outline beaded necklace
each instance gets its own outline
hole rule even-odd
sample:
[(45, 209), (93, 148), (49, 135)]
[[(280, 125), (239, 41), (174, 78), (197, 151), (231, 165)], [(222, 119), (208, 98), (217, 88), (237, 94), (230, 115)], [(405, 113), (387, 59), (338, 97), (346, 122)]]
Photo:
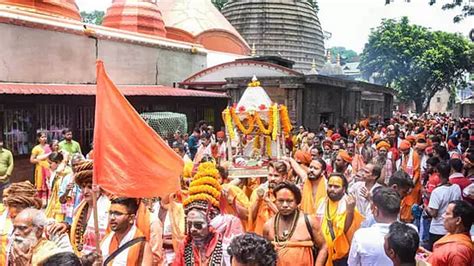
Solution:
[[(222, 263), (223, 254), (222, 243), (222, 239), (219, 239), (214, 250), (211, 255), (210, 260), (208, 264), (210, 266), (220, 266)], [(194, 266), (195, 264), (193, 251), (192, 242), (193, 241), (189, 241), (186, 245), (184, 251), (184, 255), (185, 265), (188, 266)]]
[(289, 229), (289, 233), (287, 230), (284, 230), (283, 235), (281, 238), (279, 235), (279, 228), (280, 220), (281, 216), (279, 212), (277, 213), (275, 217), (274, 228), (275, 242), (284, 242), (290, 240), (296, 228), (296, 225), (299, 218), (300, 211), (296, 209), (295, 213), (296, 212), (293, 216), (293, 220)]

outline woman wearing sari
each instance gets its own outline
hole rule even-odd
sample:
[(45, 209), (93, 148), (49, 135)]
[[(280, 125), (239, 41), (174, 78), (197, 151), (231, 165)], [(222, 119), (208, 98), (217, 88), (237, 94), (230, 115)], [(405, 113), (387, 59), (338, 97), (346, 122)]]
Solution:
[(47, 207), (45, 213), (48, 218), (53, 218), (57, 222), (63, 222), (65, 218), (65, 213), (62, 208), (59, 198), (60, 198), (59, 192), (62, 181), (67, 175), (72, 175), (73, 173), (71, 168), (67, 165), (61, 152), (52, 152), (48, 157), (48, 161), (50, 165), (51, 172), (48, 187), (51, 191), (50, 196)]
[(38, 144), (32, 149), (32, 153), (30, 158), (30, 162), (35, 165), (35, 186), (38, 192), (38, 195), (42, 200), (45, 206), (49, 197), (49, 191), (47, 185), (48, 178), (50, 173), (49, 164), (47, 160), (48, 157), (51, 152), (51, 150), (47, 142), (47, 137), (45, 132), (39, 132), (37, 135), (37, 140)]

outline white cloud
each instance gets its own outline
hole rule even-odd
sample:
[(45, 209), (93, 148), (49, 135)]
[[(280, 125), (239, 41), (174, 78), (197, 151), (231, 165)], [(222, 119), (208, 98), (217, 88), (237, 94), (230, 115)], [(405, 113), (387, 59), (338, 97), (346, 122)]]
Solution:
[(459, 13), (459, 9), (445, 11), (441, 9), (442, 4), (447, 1), (438, 1), (437, 5), (431, 6), (428, 4), (429, 0), (412, 0), (409, 4), (402, 0), (396, 0), (389, 5), (385, 5), (385, 0), (318, 0), (320, 9), (319, 16), (323, 29), (332, 33), (332, 38), (326, 42), (326, 47), (339, 46), (344, 46), (361, 53), (370, 33), (370, 29), (378, 26), (383, 18), (400, 18), (407, 15), (411, 23), (418, 24), (436, 30), (441, 30), (451, 32), (459, 32), (467, 36), (469, 32), (474, 24), (474, 18), (470, 17), (459, 23), (453, 23), (452, 18)]

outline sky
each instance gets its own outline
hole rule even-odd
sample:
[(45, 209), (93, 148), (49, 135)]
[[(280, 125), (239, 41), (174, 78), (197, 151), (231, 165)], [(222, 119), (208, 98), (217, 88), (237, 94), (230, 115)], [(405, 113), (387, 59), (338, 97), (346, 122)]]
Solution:
[[(354, 50), (358, 53), (362, 52), (369, 35), (372, 28), (376, 28), (380, 23), (383, 18), (400, 18), (406, 15), (412, 23), (420, 25), (436, 30), (441, 30), (449, 32), (458, 32), (466, 36), (474, 26), (474, 17), (467, 18), (460, 23), (453, 23), (452, 18), (460, 12), (456, 10), (443, 11), (441, 7), (443, 3), (448, 2), (453, 0), (437, 0), (438, 3), (432, 6), (428, 4), (429, 0), (411, 0), (410, 4), (403, 0), (395, 0), (389, 5), (385, 5), (385, 0), (318, 0), (320, 10), (318, 14), (323, 30), (331, 33), (332, 37), (325, 43), (326, 47), (341, 46)], [(105, 11), (112, 1), (110, 0), (75, 0), (81, 11), (101, 10)]]

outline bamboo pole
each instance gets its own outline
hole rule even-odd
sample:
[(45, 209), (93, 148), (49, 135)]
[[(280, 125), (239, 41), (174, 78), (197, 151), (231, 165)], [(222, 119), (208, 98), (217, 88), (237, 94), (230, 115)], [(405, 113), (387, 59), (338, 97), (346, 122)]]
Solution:
[(97, 184), (93, 184), (92, 202), (94, 223), (94, 230), (96, 241), (95, 240), (96, 247), (96, 251), (101, 257), (100, 240), (100, 236), (98, 222), (98, 217), (97, 202), (97, 198), (96, 193), (101, 190), (100, 189)]

